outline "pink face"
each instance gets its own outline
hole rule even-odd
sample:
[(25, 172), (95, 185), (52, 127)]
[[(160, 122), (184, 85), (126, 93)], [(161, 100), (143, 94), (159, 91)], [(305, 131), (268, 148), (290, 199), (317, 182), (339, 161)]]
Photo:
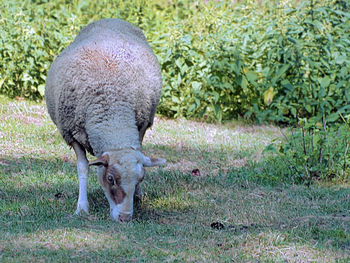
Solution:
[(90, 165), (99, 165), (98, 176), (99, 174), (99, 181), (109, 202), (111, 217), (117, 221), (127, 221), (131, 220), (133, 212), (133, 201), (135, 190), (143, 180), (145, 175), (145, 171), (144, 166), (154, 166), (164, 164), (166, 160), (160, 159), (150, 159), (144, 156), (139, 151), (132, 151), (128, 152), (124, 152), (122, 157), (119, 152), (115, 153), (114, 152), (106, 153), (100, 157), (95, 161), (91, 162)]

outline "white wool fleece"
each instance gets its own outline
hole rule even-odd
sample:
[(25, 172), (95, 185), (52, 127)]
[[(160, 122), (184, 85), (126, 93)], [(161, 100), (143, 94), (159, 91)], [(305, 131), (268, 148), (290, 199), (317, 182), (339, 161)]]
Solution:
[(161, 92), (161, 73), (159, 65), (141, 30), (124, 21), (116, 19), (103, 19), (89, 25), (82, 30), (71, 45), (64, 50), (54, 61), (48, 73), (45, 95), (49, 114), (61, 133), (66, 142), (71, 145), (75, 140), (92, 154), (99, 156), (104, 152), (129, 146), (140, 150), (144, 131), (152, 125), (155, 112)]

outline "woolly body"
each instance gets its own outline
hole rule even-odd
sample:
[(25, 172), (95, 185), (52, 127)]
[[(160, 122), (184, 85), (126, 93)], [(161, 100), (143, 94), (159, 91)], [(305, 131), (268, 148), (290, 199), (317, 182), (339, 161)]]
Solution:
[[(72, 44), (65, 49), (55, 60), (52, 64), (48, 74), (45, 95), (48, 111), (53, 121), (57, 126), (67, 144), (72, 146), (77, 156), (77, 167), (79, 179), (79, 195), (76, 214), (83, 212), (88, 213), (87, 187), (88, 183), (88, 165), (97, 165), (99, 181), (110, 204), (110, 214), (114, 220), (125, 221), (132, 219), (134, 195), (138, 197), (141, 191), (140, 186), (145, 174), (144, 167), (164, 165), (166, 160), (149, 158), (141, 154), (141, 144), (146, 130), (152, 125), (154, 116), (161, 92), (161, 74), (159, 65), (141, 30), (124, 21), (116, 19), (103, 19), (87, 26), (80, 32)], [(94, 161), (88, 163), (85, 149), (99, 158)]]
[(159, 65), (141, 30), (124, 21), (116, 19), (103, 19), (87, 26), (80, 32), (72, 44), (65, 49), (54, 61), (49, 71), (45, 94), (49, 114), (69, 146), (76, 141), (92, 154), (100, 157), (103, 152), (122, 149), (128, 146), (140, 150), (143, 137), (145, 130), (152, 125), (155, 112), (161, 92), (161, 75)]

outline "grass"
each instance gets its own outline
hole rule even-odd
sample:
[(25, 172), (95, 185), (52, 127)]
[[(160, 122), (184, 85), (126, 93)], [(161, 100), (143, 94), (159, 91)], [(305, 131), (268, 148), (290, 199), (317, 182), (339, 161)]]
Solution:
[[(78, 184), (73, 151), (66, 146), (46, 113), (45, 105), (21, 101), (14, 101), (0, 96), (0, 262), (350, 262), (350, 188), (346, 185), (332, 185), (316, 184), (308, 186), (273, 180), (257, 180), (263, 171), (277, 169), (272, 162), (267, 162), (262, 150), (275, 138), (280, 136), (280, 129), (275, 127), (247, 125), (239, 122), (224, 126), (181, 120), (169, 120), (158, 117), (153, 128), (146, 133), (144, 150), (148, 155), (167, 158), (167, 167), (149, 169), (142, 187), (145, 193), (141, 205), (136, 209), (133, 221), (128, 223), (115, 223), (109, 218), (108, 205), (95, 177), (91, 175), (89, 186), (90, 216), (81, 217), (73, 216), (78, 194)], [(200, 176), (192, 176), (192, 169), (200, 170)]]

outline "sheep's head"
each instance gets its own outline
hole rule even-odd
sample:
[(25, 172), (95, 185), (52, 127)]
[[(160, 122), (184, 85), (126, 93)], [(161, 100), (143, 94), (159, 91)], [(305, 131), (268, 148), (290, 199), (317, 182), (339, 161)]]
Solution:
[(135, 190), (145, 177), (145, 171), (144, 167), (159, 166), (167, 162), (163, 159), (152, 159), (145, 156), (139, 151), (131, 149), (132, 150), (127, 150), (106, 152), (96, 160), (89, 163), (89, 165), (98, 165), (98, 171), (99, 181), (109, 202), (111, 217), (117, 221), (127, 221), (131, 220), (133, 212), (133, 203)]

